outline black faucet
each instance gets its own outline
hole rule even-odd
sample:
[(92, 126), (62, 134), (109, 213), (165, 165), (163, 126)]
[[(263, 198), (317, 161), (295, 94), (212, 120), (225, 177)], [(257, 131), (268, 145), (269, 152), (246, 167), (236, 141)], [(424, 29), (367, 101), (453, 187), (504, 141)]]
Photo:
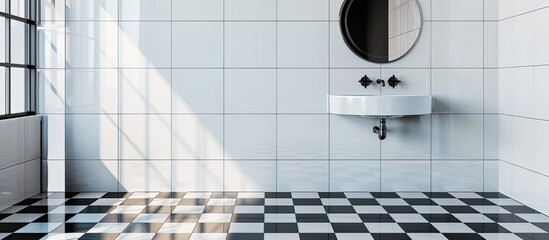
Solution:
[(383, 86), (381, 87), (385, 87), (385, 81), (381, 79), (379, 79), (375, 82), (378, 84), (381, 84)]
[(388, 82), (389, 86), (392, 86), (390, 87), (395, 88), (395, 86), (396, 86), (400, 83), (402, 82), (396, 78), (394, 74), (393, 76), (389, 78)]
[(361, 78), (361, 80), (357, 81), (365, 88), (367, 88), (373, 81), (366, 76), (368, 75), (365, 75), (365, 76)]

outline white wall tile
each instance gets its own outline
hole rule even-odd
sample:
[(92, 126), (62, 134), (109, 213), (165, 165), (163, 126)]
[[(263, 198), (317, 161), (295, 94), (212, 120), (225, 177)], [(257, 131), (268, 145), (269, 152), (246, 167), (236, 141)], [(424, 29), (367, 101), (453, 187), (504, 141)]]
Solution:
[(172, 143), (173, 159), (223, 159), (223, 115), (173, 115)]
[[(65, 173), (66, 181), (65, 190), (69, 192), (81, 191), (85, 192), (96, 191), (118, 191), (119, 182), (118, 173), (118, 161), (114, 160), (103, 161), (99, 160), (79, 160), (67, 159), (65, 162)], [(133, 175), (132, 178), (136, 180), (144, 178), (142, 177), (137, 178)]]
[(67, 159), (79, 160), (84, 159), (118, 159), (118, 149), (117, 145), (118, 139), (118, 127), (119, 129), (117, 115), (66, 115), (66, 125), (65, 136), (66, 142), (65, 149), (65, 154)]
[(244, 70), (240, 69), (233, 69), (229, 70), (225, 70), (225, 94), (225, 112), (230, 113), (272, 113), (276, 112), (276, 70), (272, 69), (248, 69)]
[(73, 113), (112, 113), (114, 114), (118, 112), (118, 71), (115, 69), (72, 69), (65, 72), (66, 82), (66, 111)]
[(118, 31), (118, 27), (116, 22), (67, 22), (66, 51), (66, 68), (113, 68), (117, 67), (118, 61), (118, 39), (117, 35)]
[(542, 212), (544, 214), (549, 214), (549, 177), (540, 174), (534, 173), (534, 208), (538, 211)]
[(0, 195), (0, 209), (2, 210), (11, 206), (15, 204), (20, 201), (25, 199), (25, 177), (24, 179), (25, 171), (23, 163), (18, 165), (0, 170), (0, 183), (1, 181), (0, 190), (4, 193)]
[(353, 53), (348, 47), (344, 41), (340, 28), (339, 22), (330, 22), (330, 28), (329, 26), (330, 36), (330, 42), (329, 40), (330, 48), (330, 56), (329, 54), (330, 66), (332, 68), (352, 67), (359, 68), (379, 68), (381, 64), (371, 63), (366, 61)]
[(47, 161), (42, 161), (42, 190), (45, 192), (65, 192), (65, 160), (49, 160)]
[(506, 161), (510, 163), (513, 161), (513, 117), (504, 115), (499, 115), (499, 144), (498, 159)]
[(534, 170), (533, 165), (534, 167), (534, 144), (533, 140), (534, 132), (534, 120), (525, 118), (513, 117), (513, 136), (512, 140), (513, 154), (513, 159), (512, 163), (522, 167), (530, 170)]
[[(431, 117), (427, 115), (425, 116), (416, 116), (394, 119), (387, 119), (388, 136), (385, 140), (381, 141), (381, 159), (429, 159), (431, 152)], [(374, 138), (378, 137), (372, 132), (368, 132), (369, 137)]]
[(483, 73), (483, 69), (432, 69), (432, 79), (433, 112), (442, 113), (483, 113), (483, 92), (484, 88)]
[(534, 9), (537, 9), (549, 6), (549, 1), (547, 0), (534, 0)]
[(25, 183), (24, 187), (25, 191), (25, 197), (30, 197), (35, 195), (41, 192), (41, 184), (40, 186), (41, 181), (40, 177), (41, 171), (41, 163), (39, 158), (34, 160), (26, 162), (24, 165), (25, 171), (24, 177), (25, 179)]
[(439, 191), (473, 191), (478, 192), (483, 191), (484, 182), (483, 181), (483, 160), (476, 161), (473, 160), (469, 161), (432, 161), (432, 191), (436, 192)]
[(427, 192), (431, 189), (431, 165), (430, 161), (413, 161), (410, 160), (406, 161), (381, 161), (381, 191), (386, 192), (416, 191)]
[(330, 2), (329, 10), (330, 20), (340, 20), (340, 13), (342, 5), (344, 1), (345, 0), (329, 0)]
[(435, 20), (483, 20), (484, 10), (483, 5), (485, 1), (471, 0), (437, 0), (432, 2), (432, 19)]
[(276, 161), (240, 161), (232, 160), (225, 162), (224, 174), (225, 178), (225, 191), (256, 191), (265, 192), (269, 191), (272, 192), (276, 191)]
[(276, 0), (225, 0), (225, 20), (276, 20)]
[(328, 37), (328, 23), (324, 22), (279, 22), (277, 26), (277, 59), (278, 67), (328, 67), (328, 46), (329, 42)]
[(37, 71), (38, 77), (38, 113), (65, 113), (65, 71), (61, 69), (41, 69)]
[(172, 54), (171, 47), (171, 23), (167, 22), (123, 22), (118, 25), (120, 25), (119, 34), (120, 56), (120, 61), (119, 63), (121, 68), (155, 68), (170, 67)]
[(329, 70), (303, 69), (279, 69), (277, 72), (277, 113), (328, 113), (327, 107), (329, 86)]
[(171, 120), (169, 115), (120, 115), (120, 159), (171, 159)]
[(225, 115), (225, 159), (276, 159), (276, 115)]
[(277, 20), (328, 20), (329, 8), (329, 0), (277, 0)]
[(173, 1), (167, 0), (119, 0), (120, 8), (120, 19), (124, 21), (125, 20), (171, 20), (171, 2)]
[(377, 84), (372, 83), (366, 88), (360, 85), (359, 81), (366, 75), (373, 81), (374, 81), (380, 78), (380, 69), (330, 69), (330, 94), (337, 95), (337, 94), (346, 95), (378, 95), (380, 92), (381, 86)]
[(483, 67), (483, 22), (432, 22), (432, 67)]
[(328, 131), (329, 127), (328, 122), (328, 115), (277, 115), (277, 159), (312, 159), (316, 160), (321, 159), (328, 159)]
[(534, 33), (533, 14), (525, 14), (513, 18), (512, 21), (513, 34), (512, 39), (513, 49), (512, 54), (513, 52), (513, 66), (524, 66), (533, 64), (533, 60), (534, 50), (533, 41)]
[(65, 47), (66, 49), (65, 40), (66, 33), (65, 30), (65, 23), (61, 21), (45, 21), (40, 23), (39, 27), (37, 29), (38, 38), (37, 42), (38, 50), (38, 68), (65, 68)]
[(156, 114), (163, 113), (171, 113), (171, 71), (166, 69), (122, 69), (119, 71), (120, 85), (120, 113), (152, 113)]
[(508, 67), (513, 65), (513, 27), (513, 23), (512, 19), (503, 20), (498, 22), (498, 59), (499, 67)]
[[(522, 67), (518, 68), (512, 68), (512, 87), (513, 115), (529, 117), (533, 117), (534, 101), (534, 75), (534, 71), (533, 67)], [(505, 95), (501, 97), (509, 97)]]
[(41, 116), (32, 116), (28, 117), (22, 119), (24, 128), (24, 150), (23, 159), (26, 161), (32, 160), (40, 158), (41, 145), (41, 141), (40, 137), (41, 133)]
[(369, 191), (376, 192), (380, 191), (380, 184), (381, 176), (380, 161), (375, 160), (371, 161), (364, 161), (355, 160), (351, 161), (331, 161), (330, 166), (330, 191)]
[[(118, 1), (91, 0), (65, 0), (65, 16), (68, 21), (96, 21), (100, 20), (105, 21), (116, 21), (118, 18)], [(55, 15), (62, 11), (61, 9), (57, 10)], [(54, 3), (57, 5), (58, 3)]]
[(120, 183), (120, 191), (128, 192), (141, 191), (171, 191), (172, 176), (171, 161), (144, 161), (120, 161), (120, 175), (119, 179)]
[(329, 170), (328, 161), (278, 161), (278, 172), (277, 170), (278, 187), (277, 191), (281, 192), (298, 191), (328, 191), (329, 187)]
[(498, 5), (498, 13), (500, 21), (502, 19), (503, 19), (507, 18), (513, 15), (513, 2), (517, 0), (498, 0), (499, 4)]
[(498, 172), (499, 191), (504, 194), (510, 196), (514, 193), (512, 193), (513, 186), (513, 165), (510, 164), (504, 161), (499, 161)]
[(484, 20), (495, 21), (499, 20), (499, 0), (484, 0)]
[(65, 115), (46, 115), (42, 117), (42, 158), (45, 160), (55, 159), (60, 160), (65, 159), (65, 125)]
[(179, 0), (175, 1), (172, 1), (172, 19), (175, 20), (223, 20), (223, 6), (224, 0), (203, 0), (199, 1), (191, 0)]
[(513, 9), (512, 14), (514, 16), (527, 12), (532, 11), (533, 9), (533, 4), (534, 0), (511, 0)]
[(499, 162), (501, 162), (497, 160), (491, 161), (487, 161), (485, 160), (483, 165), (484, 169), (484, 187), (483, 191), (486, 192), (499, 192)]
[(507, 68), (503, 69), (498, 69), (498, 85), (499, 113), (506, 114), (513, 114), (513, 90), (514, 92), (513, 86), (514, 82), (513, 81), (513, 68)]
[[(549, 143), (549, 135), (546, 133), (549, 133), (549, 122), (546, 121), (534, 120), (533, 127), (534, 131), (533, 132), (533, 165), (535, 171), (545, 175), (549, 175), (549, 148), (547, 148), (547, 143)], [(519, 126), (520, 129), (524, 126)]]
[(270, 22), (227, 22), (225, 25), (225, 67), (251, 67), (276, 67), (276, 23)]
[(372, 131), (373, 127), (379, 123), (374, 119), (364, 118), (353, 116), (346, 116), (330, 115), (330, 159), (380, 159), (380, 142), (377, 136)]
[(409, 51), (406, 55), (394, 62), (381, 65), (381, 68), (429, 68), (431, 63), (431, 22), (422, 22), (422, 29), (416, 44)]
[(203, 68), (210, 67), (223, 68), (223, 22), (174, 22), (172, 25), (172, 42), (178, 45), (172, 50), (173, 67), (188, 67)]
[(516, 166), (512, 166), (512, 183), (513, 189), (512, 194), (512, 198), (527, 206), (532, 207), (534, 200), (534, 172)]
[(484, 69), (484, 86), (483, 84), (484, 92), (484, 113), (499, 113), (499, 102), (498, 104), (499, 98), (499, 73), (498, 69)]
[[(381, 94), (386, 95), (429, 95), (430, 91), (430, 78), (431, 70), (427, 69), (381, 69), (381, 78), (387, 82), (389, 78), (395, 75), (395, 77), (402, 81), (401, 83), (394, 88), (387, 85), (383, 88), (381, 88)], [(371, 79), (375, 82), (372, 85), (376, 84), (375, 81), (377, 79)], [(434, 78), (433, 81), (437, 81)]]
[(484, 159), (498, 159), (499, 141), (499, 116), (495, 114), (491, 115), (486, 114), (484, 117)]
[(172, 69), (172, 113), (223, 113), (223, 102), (224, 98), (223, 91), (224, 84), (223, 69)]
[(64, 21), (65, 17), (65, 2), (63, 1), (51, 0), (44, 0), (39, 4), (40, 10), (40, 20), (47, 20), (56, 21), (54, 20), (60, 21)]
[(432, 159), (483, 159), (483, 119), (482, 115), (432, 115)]
[(223, 161), (219, 160), (220, 161), (173, 161), (172, 174), (173, 189), (172, 190), (177, 192), (196, 191), (223, 191)]
[(498, 25), (499, 27), (499, 22), (484, 22), (484, 67), (497, 68), (499, 63), (498, 64), (499, 52), (499, 30)]
[(549, 89), (549, 82), (547, 78), (549, 75), (549, 66), (544, 66), (542, 67), (534, 67), (533, 100), (533, 105), (534, 117), (540, 119), (549, 120), (549, 109), (546, 104), (549, 103), (549, 94), (544, 90)]

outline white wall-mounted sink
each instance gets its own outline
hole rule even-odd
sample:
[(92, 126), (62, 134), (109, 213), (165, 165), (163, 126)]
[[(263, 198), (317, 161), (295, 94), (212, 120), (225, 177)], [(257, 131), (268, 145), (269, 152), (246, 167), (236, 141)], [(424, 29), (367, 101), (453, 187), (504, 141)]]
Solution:
[(432, 97), (424, 95), (350, 95), (330, 95), (330, 113), (342, 115), (352, 115), (379, 118), (392, 118), (415, 115), (427, 115), (432, 113)]

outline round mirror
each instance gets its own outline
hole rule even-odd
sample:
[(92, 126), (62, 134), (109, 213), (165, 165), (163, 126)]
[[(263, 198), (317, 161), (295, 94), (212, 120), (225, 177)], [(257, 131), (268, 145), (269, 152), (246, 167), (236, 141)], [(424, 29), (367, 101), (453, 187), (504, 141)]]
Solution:
[(344, 40), (348, 46), (355, 54), (368, 61), (378, 63), (387, 63), (395, 61), (403, 57), (414, 47), (418, 40), (421, 33), (422, 25), (422, 15), (419, 3), (415, 0), (345, 0), (342, 6), (340, 17), (340, 24)]

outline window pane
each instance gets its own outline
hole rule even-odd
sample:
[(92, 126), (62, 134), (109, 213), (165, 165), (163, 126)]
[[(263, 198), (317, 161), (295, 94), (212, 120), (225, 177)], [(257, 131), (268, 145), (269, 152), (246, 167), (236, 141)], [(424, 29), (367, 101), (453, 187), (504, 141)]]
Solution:
[(26, 2), (29, 0), (11, 0), (11, 15), (20, 16), (18, 17), (28, 18), (29, 14), (28, 15), (29, 9), (29, 4)]
[(6, 102), (5, 104), (6, 97), (5, 93), (6, 93), (5, 85), (6, 75), (5, 69), (4, 67), (0, 67), (0, 115), (7, 113), (5, 111)]
[(5, 18), (1, 17), (0, 18), (0, 62), (6, 62), (6, 38), (7, 34), (6, 29), (6, 22)]
[(10, 20), (11, 26), (11, 63), (22, 64), (28, 64), (29, 62), (28, 50), (30, 36), (29, 38), (29, 26), (24, 23), (12, 20), (11, 22)]
[(25, 104), (27, 97), (26, 85), (26, 81), (28, 74), (26, 69), (18, 68), (11, 68), (11, 81), (10, 96), (11, 112), (12, 114), (17, 113), (26, 112)]

